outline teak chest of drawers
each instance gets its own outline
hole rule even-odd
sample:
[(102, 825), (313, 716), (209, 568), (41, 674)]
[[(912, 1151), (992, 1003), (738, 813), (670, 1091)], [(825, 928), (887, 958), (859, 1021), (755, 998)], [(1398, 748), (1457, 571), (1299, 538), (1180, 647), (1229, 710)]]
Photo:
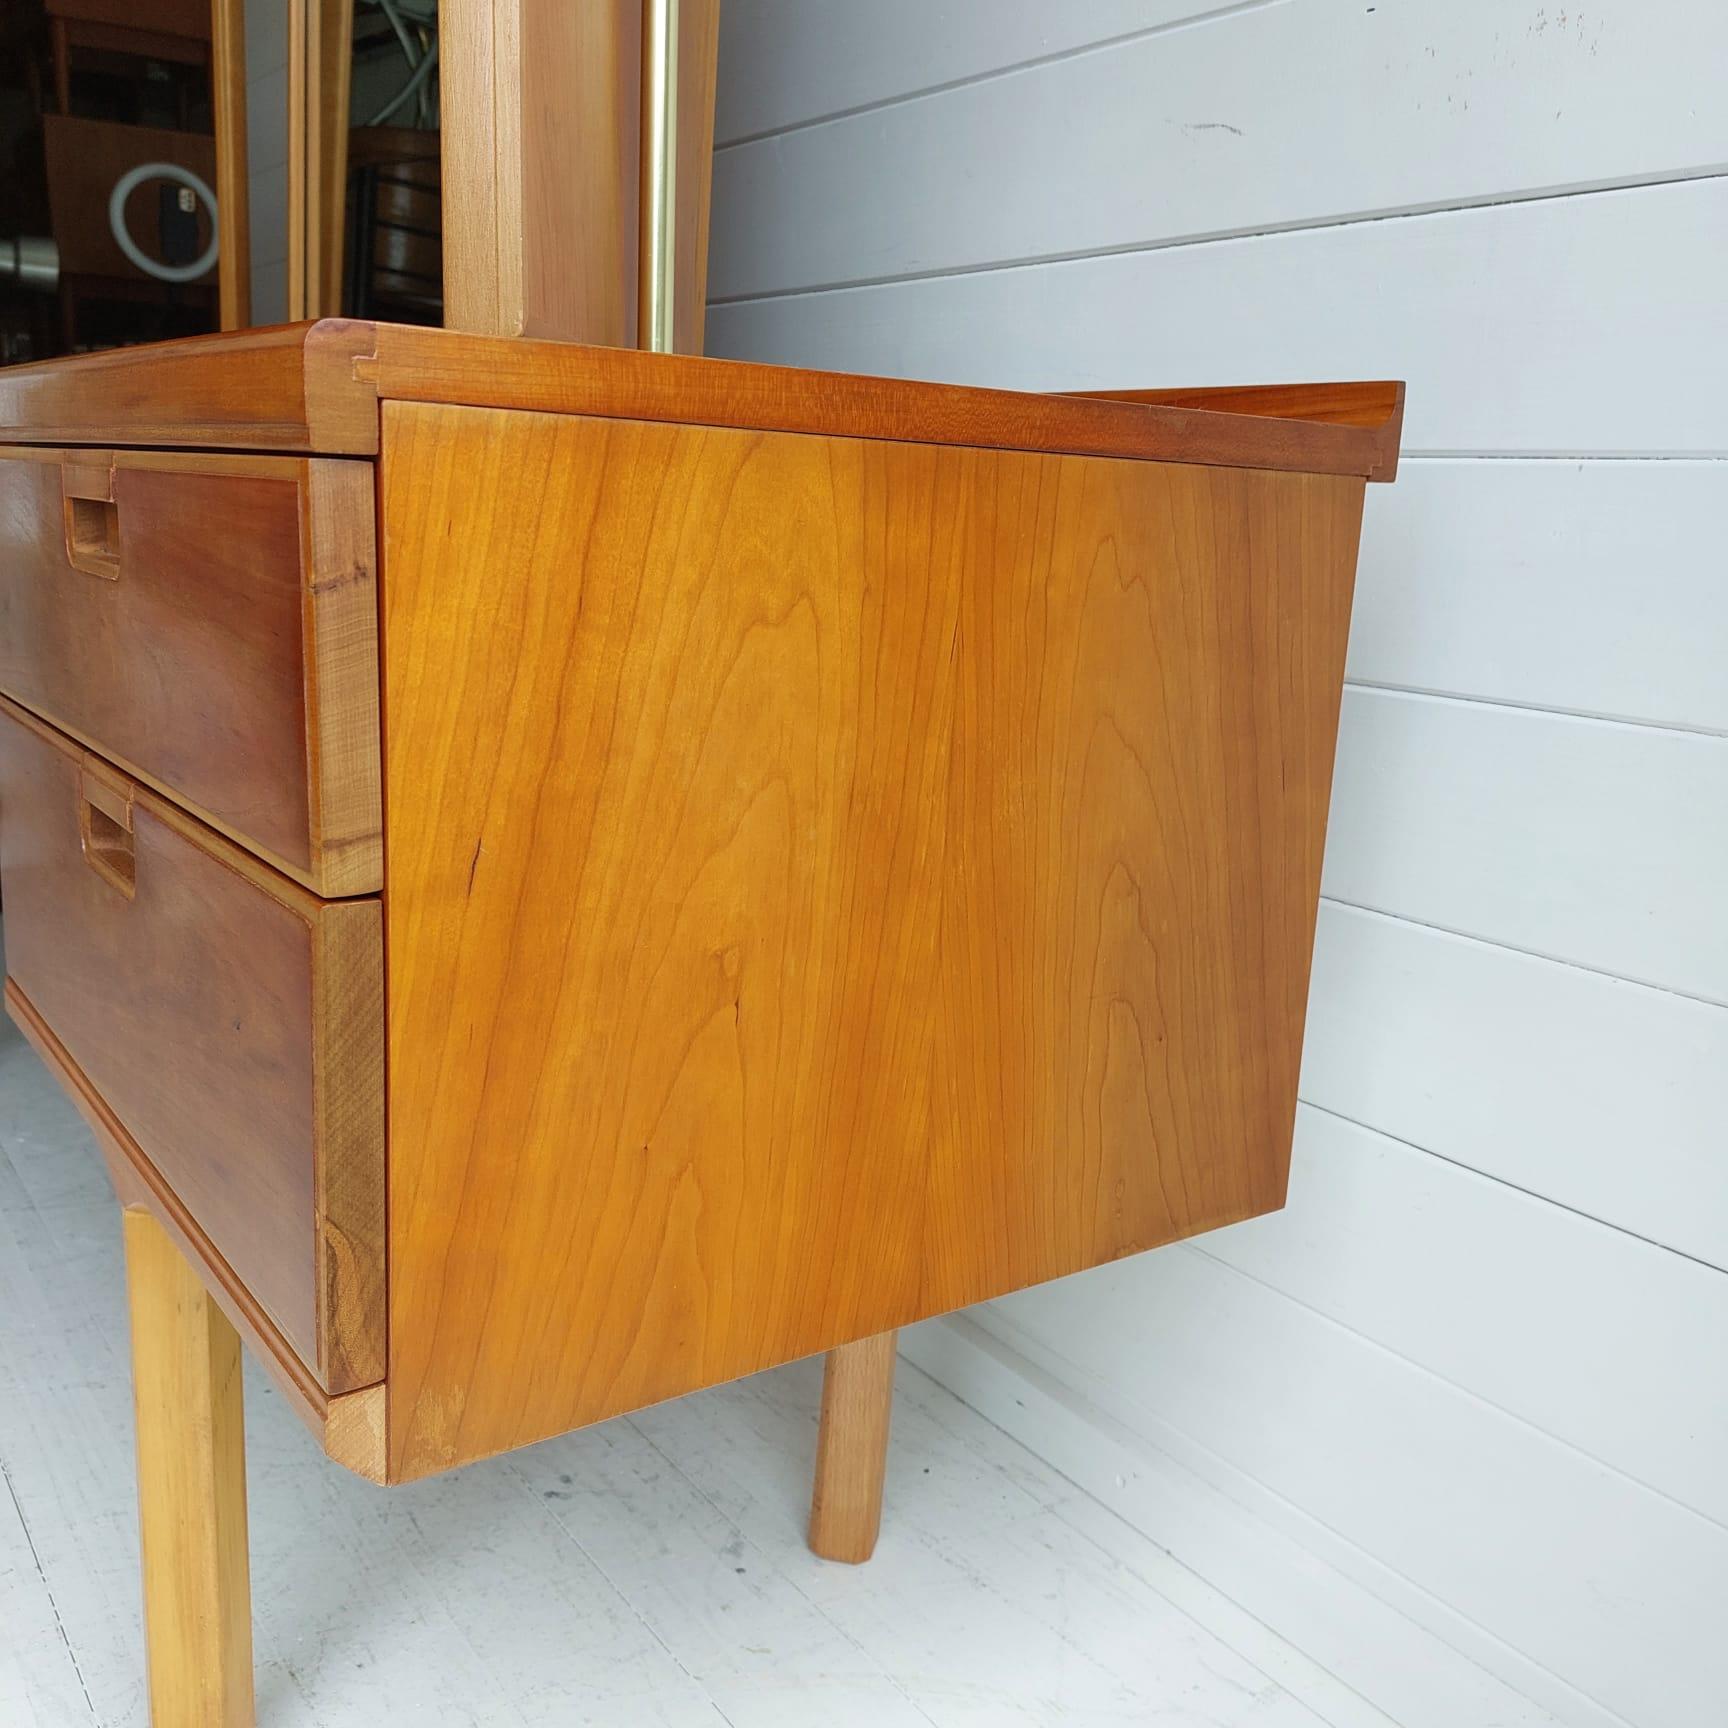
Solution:
[(128, 1211), (153, 1694), (159, 1721), (243, 1722), (251, 1709), (235, 1327), (335, 1459), (381, 1483), (415, 1478), (816, 1351), (832, 1351), (813, 1534), (820, 1551), (857, 1559), (874, 1541), (894, 1328), (1282, 1204), (1364, 481), (1394, 473), (1403, 390), (1378, 384), (1040, 397), (330, 321), (0, 371), (0, 857), (12, 1012), (93, 1123)]

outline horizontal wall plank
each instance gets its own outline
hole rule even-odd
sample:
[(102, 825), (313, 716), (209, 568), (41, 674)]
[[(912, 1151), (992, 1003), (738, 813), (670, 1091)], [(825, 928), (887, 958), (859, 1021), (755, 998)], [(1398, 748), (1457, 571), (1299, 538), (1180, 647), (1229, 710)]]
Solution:
[(1707, 999), (1728, 1002), (1728, 894), (1723, 893), (1723, 860), (1728, 857), (1728, 739), (1355, 688), (1345, 691), (1322, 886), (1332, 898)]
[[(1115, 1553), (1121, 1539), (1148, 1538), (1171, 1557), (1174, 1580), (1186, 1572), (1200, 1590), (1221, 1592), (1244, 1615), (1272, 1629), (1336, 1679), (1345, 1696), (1319, 1704), (1329, 1728), (1563, 1728), (1626, 1728), (1621, 1719), (1586, 1703), (1575, 1690), (1407, 1584), (1360, 1551), (1192, 1445), (1179, 1449), (1164, 1426), (1156, 1444), (1102, 1413), (1071, 1386), (963, 1314), (919, 1323), (900, 1332), (900, 1354), (1086, 1492), (1063, 1508)], [(898, 1432), (892, 1457), (903, 1456)]]
[[(708, 351), (727, 356), (1040, 390), (1396, 376), (1408, 380), (1405, 451), (1599, 454), (1728, 455), (1728, 343), (1700, 340), (1720, 319), (1720, 283), (1728, 277), (1728, 178), (1459, 212), (710, 308)], [(1388, 511), (1397, 494), (1370, 494), (1371, 508)], [(752, 226), (740, 209), (715, 226)]]
[(1348, 671), (1367, 682), (1728, 733), (1728, 584), (1722, 580), (1721, 535), (1728, 518), (1728, 462), (1511, 462), (1434, 459), (1402, 465), (1394, 498), (1373, 495), (1365, 517)]
[(1389, 918), (1322, 902), (1317, 931), (1302, 1075), (1303, 1098), (1485, 1174), (1728, 1270), (1728, 1161), (1722, 1146), (1728, 1115), (1728, 1010)]
[(1076, 0), (984, 0), (941, 3), (923, 0), (731, 0), (721, 8), (720, 67), (716, 106), (716, 144), (782, 129), (1114, 38), (1224, 8), (1212, 0)]
[(1287, 1210), (1214, 1233), (1199, 1246), (1222, 1260), (1583, 1451), (1728, 1526), (1728, 1372), (1708, 1372), (1705, 1364), (1728, 1364), (1728, 1275), (1310, 1107), (1299, 1113)]
[[(1366, 6), (1359, 0), (1309, 0), (1242, 12), (931, 95), (894, 111), (891, 125), (873, 112), (722, 152), (714, 164), (717, 210), (756, 212), (755, 222), (715, 219), (709, 292), (720, 299), (1157, 244), (1711, 170), (1728, 164), (1728, 110), (1720, 100), (1720, 69), (1728, 60), (1728, 9), (1687, 0), (1612, 0), (1584, 10), (1506, 6), (1505, 0)], [(821, 25), (807, 21), (799, 33), (820, 53)], [(1661, 91), (1661, 100), (1628, 101), (1629, 91)]]
[[(1163, 1424), (1261, 1484), (1640, 1728), (1691, 1728), (1715, 1720), (1728, 1693), (1728, 1643), (1719, 1638), (1720, 1604), (1728, 1598), (1728, 1531), (1196, 1250), (1178, 1245), (1010, 1297), (978, 1312), (986, 1328), (1080, 1391), (1108, 1415), (1156, 1441)], [(1458, 1277), (1470, 1276), (1469, 1243), (1459, 1243)]]

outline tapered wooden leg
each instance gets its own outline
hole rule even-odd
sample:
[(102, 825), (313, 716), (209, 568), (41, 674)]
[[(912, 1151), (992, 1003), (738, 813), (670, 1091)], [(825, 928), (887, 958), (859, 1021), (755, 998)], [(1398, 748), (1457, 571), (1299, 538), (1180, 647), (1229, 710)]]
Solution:
[(144, 1604), (151, 1717), (154, 1728), (253, 1728), (254, 1710), (240, 1347), (237, 1335), (172, 1240), (148, 1211), (128, 1209), (124, 1223), (131, 1315)]
[(879, 1532), (890, 1421), (897, 1332), (889, 1331), (831, 1351), (827, 1354), (808, 1544), (821, 1557), (853, 1563), (870, 1559)]

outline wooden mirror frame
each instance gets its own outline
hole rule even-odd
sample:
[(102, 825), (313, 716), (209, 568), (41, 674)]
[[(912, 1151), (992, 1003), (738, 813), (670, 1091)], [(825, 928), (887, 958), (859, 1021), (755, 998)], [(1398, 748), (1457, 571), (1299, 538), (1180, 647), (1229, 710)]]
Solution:
[[(676, 105), (673, 348), (689, 354), (702, 351), (720, 0), (441, 0), (446, 326), (481, 333), (550, 337), (627, 347), (644, 346), (638, 289), (642, 250), (644, 32), (669, 13), (675, 23)], [(288, 262), (286, 316), (289, 321), (340, 314), (354, 0), (288, 0)], [(220, 230), (218, 277), (221, 328), (252, 324), (244, 0), (211, 0)]]

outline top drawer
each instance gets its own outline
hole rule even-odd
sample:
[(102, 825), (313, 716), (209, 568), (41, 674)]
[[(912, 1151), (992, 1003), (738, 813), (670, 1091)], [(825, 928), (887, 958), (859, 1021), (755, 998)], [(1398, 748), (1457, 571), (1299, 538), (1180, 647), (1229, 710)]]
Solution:
[(374, 892), (381, 886), (377, 642), (372, 467), (363, 461), (0, 447), (0, 688), (322, 895)]

